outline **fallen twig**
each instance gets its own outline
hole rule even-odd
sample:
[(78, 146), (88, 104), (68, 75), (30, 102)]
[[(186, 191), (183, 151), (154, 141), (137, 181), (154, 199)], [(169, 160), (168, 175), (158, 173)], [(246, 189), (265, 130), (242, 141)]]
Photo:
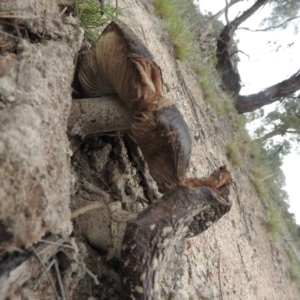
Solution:
[(60, 247), (68, 248), (74, 250), (76, 249), (74, 247), (69, 245), (63, 244), (58, 243), (49, 241), (42, 239), (39, 241), (47, 244), (56, 245)]
[(48, 271), (49, 273), (49, 271), (55, 262), (55, 259), (53, 259), (48, 265), (45, 271), (44, 269), (43, 271), (38, 278), (36, 282), (32, 288), (33, 291), (35, 291), (39, 285), (41, 280)]
[(87, 273), (94, 281), (95, 285), (100, 285), (100, 284), (96, 275), (91, 272), (85, 265), (84, 268)]
[(40, 259), (39, 255), (33, 247), (31, 247), (32, 252), (33, 252), (40, 263), (44, 269), (48, 277), (52, 287), (55, 295), (58, 300), (59, 300), (59, 297), (57, 293), (55, 285), (45, 265), (41, 258)]
[[(40, 244), (31, 252), (33, 252), (28, 258), (28, 251), (25, 251), (25, 253), (9, 261), (3, 261), (0, 265), (0, 300), (6, 299), (11, 295), (19, 288), (32, 278), (33, 274), (39, 271), (41, 266), (40, 260), (44, 264), (54, 257), (59, 250), (61, 246), (50, 244), (46, 244), (42, 243), (44, 244)], [(51, 236), (49, 240), (61, 245), (64, 241), (64, 239)], [(39, 255), (34, 255), (34, 251)], [(48, 269), (45, 266), (44, 269)]]
[(61, 278), (60, 272), (57, 260), (55, 259), (54, 265), (55, 267), (57, 278), (60, 290), (62, 300), (66, 300), (63, 284)]

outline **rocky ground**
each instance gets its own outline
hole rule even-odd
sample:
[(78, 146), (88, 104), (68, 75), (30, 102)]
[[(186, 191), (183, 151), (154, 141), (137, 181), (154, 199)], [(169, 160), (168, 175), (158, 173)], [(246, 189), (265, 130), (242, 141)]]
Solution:
[[(116, 259), (107, 260), (107, 254), (91, 246), (86, 240), (83, 229), (89, 222), (86, 214), (75, 219), (72, 232), (69, 207), (73, 210), (96, 201), (107, 203), (120, 202), (123, 209), (131, 212), (140, 211), (159, 196), (156, 186), (149, 174), (138, 147), (124, 134), (119, 132), (89, 137), (73, 155), (70, 151), (66, 133), (67, 120), (71, 105), (71, 82), (75, 53), (81, 46), (82, 33), (76, 29), (76, 21), (71, 15), (71, 8), (62, 13), (64, 6), (58, 7), (55, 1), (16, 1), (27, 8), (26, 13), (38, 17), (25, 22), (27, 30), (36, 34), (40, 38), (32, 43), (23, 39), (17, 46), (17, 57), (9, 61), (1, 59), (9, 66), (0, 78), (0, 179), (1, 241), (5, 250), (13, 250), (22, 245), (37, 242), (47, 232), (62, 235), (68, 242), (73, 248), (61, 248), (56, 257), (60, 270), (67, 299), (122, 299), (119, 274), (120, 265)], [(176, 246), (162, 280), (161, 299), (200, 299), (204, 300), (231, 299), (299, 299), (300, 295), (288, 272), (288, 258), (282, 245), (274, 241), (267, 232), (264, 223), (266, 212), (250, 180), (246, 162), (242, 167), (233, 166), (225, 155), (225, 144), (234, 134), (230, 125), (213, 110), (205, 101), (196, 76), (186, 65), (175, 60), (172, 47), (163, 22), (155, 13), (153, 3), (149, 1), (124, 0), (117, 4), (123, 8), (119, 17), (136, 33), (152, 53), (163, 74), (165, 94), (174, 101), (184, 116), (190, 128), (193, 139), (193, 147), (189, 175), (200, 177), (206, 176), (224, 163), (233, 175), (233, 183), (230, 189), (230, 196), (233, 206), (230, 212), (200, 236), (188, 239)], [(55, 295), (48, 276), (44, 276), (38, 285), (37, 279), (43, 268), (40, 266), (23, 286), (10, 295), (10, 299), (54, 299)], [(61, 292), (53, 267), (49, 272), (59, 296)], [(22, 256), (13, 252), (1, 256), (2, 261)], [(86, 273), (87, 269), (98, 276), (99, 286), (90, 274)], [(40, 17), (47, 7), (46, 22)], [(4, 26), (1, 30), (11, 33), (13, 29)]]

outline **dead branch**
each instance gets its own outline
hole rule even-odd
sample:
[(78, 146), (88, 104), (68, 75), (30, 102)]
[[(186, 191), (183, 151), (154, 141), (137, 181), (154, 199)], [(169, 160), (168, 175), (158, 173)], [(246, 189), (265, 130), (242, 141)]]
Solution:
[(57, 292), (56, 289), (55, 285), (48, 271), (46, 266), (45, 265), (45, 264), (41, 259), (39, 256), (39, 254), (35, 251), (34, 247), (30, 247), (32, 251), (40, 263), (46, 273), (49, 280), (53, 289), (53, 291), (57, 299), (58, 300), (59, 300), (59, 297)]
[[(38, 272), (41, 268), (41, 263), (46, 264), (59, 250), (61, 246), (50, 244), (41, 243), (34, 250), (38, 255), (39, 260), (31, 251), (31, 254), (29, 250), (24, 253), (21, 257), (17, 257), (11, 260), (5, 261), (0, 265), (0, 300), (6, 299), (17, 289), (30, 279), (31, 279), (34, 273)], [(64, 243), (64, 238), (59, 238), (52, 236), (48, 238), (48, 240), (60, 244)]]

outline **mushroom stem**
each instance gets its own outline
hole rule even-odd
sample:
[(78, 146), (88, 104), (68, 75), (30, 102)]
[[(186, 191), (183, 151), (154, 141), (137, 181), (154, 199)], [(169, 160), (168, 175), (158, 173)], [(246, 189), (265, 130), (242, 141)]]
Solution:
[(78, 148), (86, 136), (93, 134), (130, 129), (132, 121), (132, 114), (121, 99), (116, 95), (112, 95), (99, 98), (73, 99), (70, 116), (68, 122), (68, 128), (67, 133), (70, 140), (71, 148), (73, 152)]

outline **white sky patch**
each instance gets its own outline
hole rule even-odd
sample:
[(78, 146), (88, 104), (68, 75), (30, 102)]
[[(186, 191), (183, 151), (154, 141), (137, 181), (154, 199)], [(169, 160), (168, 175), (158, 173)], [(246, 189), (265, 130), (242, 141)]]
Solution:
[[(246, 95), (256, 93), (267, 87), (271, 86), (288, 78), (299, 70), (300, 66), (300, 40), (295, 35), (292, 27), (283, 30), (279, 30), (263, 32), (252, 32), (241, 29), (236, 30), (235, 39), (239, 39), (238, 48), (249, 56), (239, 53), (240, 60), (238, 67), (243, 86), (241, 92), (242, 95)], [(289, 193), (290, 207), (290, 212), (295, 214), (297, 223), (300, 224), (300, 215), (299, 178), (300, 160), (299, 155), (293, 152), (284, 159), (284, 163), (282, 169), (286, 177), (286, 185), (285, 190)], [(225, 6), (226, 0), (194, 0), (198, 5), (202, 13), (212, 12), (214, 15)], [(246, 27), (253, 30), (258, 29), (262, 19), (269, 14), (270, 8), (266, 6), (260, 9), (239, 27)], [(233, 20), (236, 16), (244, 11), (252, 5), (256, 1), (249, 1), (238, 3), (229, 8), (228, 20)], [(225, 15), (220, 18), (225, 24)], [(291, 47), (287, 46), (293, 43)]]

